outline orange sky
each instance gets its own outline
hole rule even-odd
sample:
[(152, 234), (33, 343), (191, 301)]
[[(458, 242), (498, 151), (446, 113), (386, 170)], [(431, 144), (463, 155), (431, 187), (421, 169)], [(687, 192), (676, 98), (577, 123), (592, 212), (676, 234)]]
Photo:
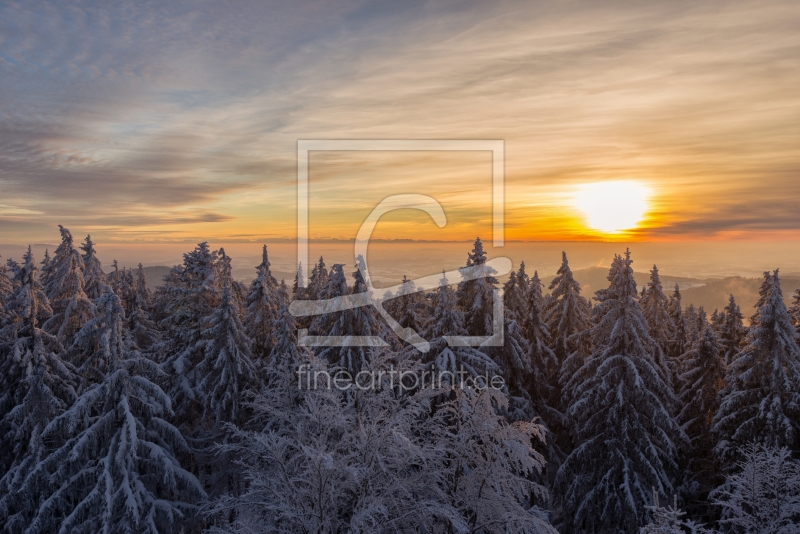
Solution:
[[(312, 2), (299, 6), (241, 2), (236, 11), (219, 6), (140, 5), (124, 13), (112, 4), (38, 12), (12, 3), (0, 7), (0, 243), (54, 242), (59, 222), (103, 242), (255, 241), (295, 238), (296, 152), (298, 139), (500, 139), (505, 141), (506, 238), (526, 240), (797, 240), (800, 155), (797, 126), (800, 121), (800, 5), (795, 1), (574, 3), (506, 1), (459, 6), (443, 3), (369, 6), (350, 0), (331, 4)], [(441, 230), (420, 212), (390, 213), (379, 224), (375, 238), (462, 240), (491, 235), (489, 153), (313, 153), (310, 170), (311, 238), (350, 239), (373, 206), (389, 193), (426, 193), (439, 200), (449, 219)], [(636, 229), (612, 235), (589, 228), (573, 197), (582, 184), (619, 180), (637, 181), (652, 191), (646, 214)]]

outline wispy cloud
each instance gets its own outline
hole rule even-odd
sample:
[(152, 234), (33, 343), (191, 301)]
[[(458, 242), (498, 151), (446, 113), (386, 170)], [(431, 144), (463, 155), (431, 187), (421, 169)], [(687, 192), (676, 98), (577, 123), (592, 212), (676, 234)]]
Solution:
[[(575, 183), (609, 179), (645, 180), (658, 193), (642, 238), (708, 238), (731, 232), (791, 231), (800, 229), (788, 199), (800, 199), (800, 149), (797, 145), (800, 7), (796, 2), (618, 2), (380, 3), (353, 2), (253, 3), (186, 3), (3, 2), (0, 11), (0, 227), (6, 241), (48, 240), (55, 222), (70, 221), (93, 227), (107, 240), (157, 234), (177, 239), (208, 232), (216, 236), (247, 234), (283, 236), (294, 234), (294, 183), (296, 140), (305, 138), (505, 138), (510, 238), (579, 238), (588, 236), (568, 207), (564, 191)], [(446, 199), (453, 234), (474, 232), (466, 217), (482, 202), (480, 173), (461, 172), (467, 160), (448, 165), (419, 159), (408, 166), (397, 160), (380, 172), (367, 159), (352, 169), (319, 166), (312, 179), (312, 203), (331, 206), (323, 236), (344, 237), (362, 221), (370, 197), (399, 184), (443, 184), (435, 193)], [(385, 222), (393, 237), (416, 237), (420, 227), (434, 239), (437, 229), (417, 218)]]

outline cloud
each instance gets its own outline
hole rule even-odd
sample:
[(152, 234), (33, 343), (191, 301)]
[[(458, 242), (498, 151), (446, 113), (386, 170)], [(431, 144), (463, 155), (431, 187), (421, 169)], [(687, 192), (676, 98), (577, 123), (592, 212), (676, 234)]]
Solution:
[[(177, 237), (204, 232), (233, 236), (268, 227), (276, 236), (293, 234), (296, 140), (312, 138), (497, 138), (506, 140), (506, 186), (510, 228), (523, 233), (547, 224), (565, 238), (583, 236), (562, 209), (558, 188), (593, 180), (641, 179), (655, 186), (657, 214), (641, 237), (706, 236), (732, 230), (797, 229), (800, 223), (784, 206), (776, 208), (774, 190), (796, 199), (800, 151), (795, 140), (800, 107), (798, 68), (800, 9), (796, 2), (628, 3), (561, 2), (431, 3), (304, 2), (168, 3), (4, 2), (0, 8), (0, 183), (3, 194), (0, 231), (15, 240), (46, 240), (53, 222), (86, 220), (110, 237), (158, 231)], [(331, 236), (361, 222), (359, 192), (396, 184), (447, 182), (455, 172), (438, 165), (430, 176), (419, 176), (419, 167), (397, 163), (368, 182), (338, 178), (335, 186), (326, 183), (323, 169), (311, 179), (343, 215), (326, 232)], [(467, 213), (482, 201), (471, 183), (439, 192), (452, 197), (454, 213)]]

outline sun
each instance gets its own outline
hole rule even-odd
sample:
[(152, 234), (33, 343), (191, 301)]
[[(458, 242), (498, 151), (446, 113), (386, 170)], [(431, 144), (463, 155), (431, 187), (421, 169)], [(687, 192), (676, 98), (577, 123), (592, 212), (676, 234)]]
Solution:
[(622, 180), (591, 183), (582, 185), (577, 188), (574, 198), (574, 206), (582, 212), (589, 227), (607, 233), (618, 233), (622, 231), (635, 228), (643, 218), (648, 209), (648, 202), (651, 195), (650, 189), (638, 181)]

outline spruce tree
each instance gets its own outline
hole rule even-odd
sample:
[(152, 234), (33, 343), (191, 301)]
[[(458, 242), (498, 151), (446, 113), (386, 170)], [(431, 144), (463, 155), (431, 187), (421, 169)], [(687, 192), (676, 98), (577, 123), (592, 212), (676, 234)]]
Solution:
[(251, 340), (246, 336), (245, 329), (239, 316), (239, 311), (232, 297), (230, 279), (224, 287), (220, 304), (204, 323), (205, 328), (202, 333), (204, 346), (203, 357), (196, 367), (196, 396), (204, 407), (204, 418), (215, 423), (226, 422), (236, 422), (240, 413), (246, 389), (257, 386), (257, 372), (252, 361)]
[(677, 368), (680, 357), (685, 351), (688, 332), (686, 321), (682, 309), (682, 297), (679, 286), (676, 282), (673, 293), (669, 296), (667, 311), (671, 321), (671, 326), (669, 348), (667, 355), (674, 368)]
[(656, 359), (671, 381), (676, 370), (668, 359), (667, 355), (670, 349), (671, 334), (676, 330), (669, 312), (669, 301), (663, 291), (657, 266), (655, 264), (651, 271), (649, 283), (645, 286), (643, 297), (640, 302), (645, 317), (648, 323), (650, 337), (660, 349)]
[(630, 252), (623, 257), (615, 257), (608, 277), (610, 288), (596, 292), (598, 304), (593, 311), (597, 325), (591, 329), (595, 347), (586, 362), (566, 385), (572, 392), (573, 401), (568, 412), (574, 422), (572, 435), (576, 447), (558, 470), (557, 485), (561, 492), (566, 528), (570, 531), (604, 532), (608, 531), (633, 532), (647, 520), (645, 506), (652, 505), (652, 487), (661, 495), (674, 494), (671, 481), (677, 467), (678, 448), (685, 444), (686, 438), (662, 400), (671, 398), (671, 389), (655, 359), (656, 347), (637, 299), (638, 293), (631, 266)]
[(267, 246), (263, 244), (262, 255), (262, 261), (256, 268), (258, 274), (252, 282), (245, 302), (246, 312), (246, 317), (245, 321), (247, 334), (253, 341), (254, 345), (253, 349), (255, 358), (262, 360), (269, 354), (274, 343), (272, 326), (276, 318), (279, 304), (277, 297), (278, 282), (271, 274)]
[(292, 295), (294, 299), (298, 300), (302, 300), (304, 297), (307, 289), (305, 282), (304, 272), (303, 269), (302, 262), (298, 263), (298, 264), (292, 288)]
[(53, 312), (42, 285), (38, 279), (38, 270), (35, 263), (30, 246), (29, 246), (21, 265), (14, 263), (14, 279), (12, 283), (13, 289), (5, 306), (7, 317), (0, 331), (0, 339), (10, 346), (15, 345), (18, 337), (26, 335), (30, 336), (34, 324), (38, 327), (52, 316)]
[(104, 292), (104, 288), (107, 284), (107, 279), (100, 262), (96, 255), (96, 251), (90, 235), (87, 235), (86, 239), (81, 248), (84, 252), (82, 257), (83, 263), (83, 273), (85, 284), (84, 291), (89, 299), (94, 300), (100, 297)]
[(503, 285), (503, 297), (504, 309), (507, 314), (519, 323), (525, 317), (526, 311), (527, 289), (528, 283), (522, 285), (518, 278), (517, 272), (512, 270), (507, 281)]
[(312, 270), (309, 276), (308, 285), (306, 294), (310, 300), (316, 300), (330, 298), (326, 293), (329, 283), (329, 274), (322, 256), (320, 256), (319, 260)]
[(278, 288), (277, 301), (279, 305), (275, 318), (271, 327), (275, 337), (275, 342), (272, 347), (268, 360), (268, 369), (273, 370), (283, 366), (292, 366), (302, 359), (300, 353), (303, 353), (303, 357), (307, 357), (309, 350), (298, 346), (297, 339), (297, 325), (296, 320), (289, 311), (290, 300), (286, 285), (282, 281)]
[[(317, 331), (327, 336), (340, 336), (346, 338), (374, 336), (380, 336), (385, 333), (372, 308), (366, 306), (357, 308), (332, 312), (319, 317)], [(373, 351), (371, 347), (365, 346), (336, 346), (323, 348), (318, 355), (327, 361), (331, 366), (343, 369), (354, 376), (363, 368), (367, 366), (370, 355)], [(350, 293), (355, 294), (366, 292), (368, 287), (357, 264), (364, 260), (359, 256), (355, 270), (352, 274), (355, 282), (351, 292), (347, 285), (342, 264), (336, 264), (332, 267), (325, 292), (326, 298), (332, 298)]]
[(726, 320), (725, 310), (720, 311), (719, 309), (715, 308), (715, 309), (711, 316), (710, 321), (710, 325), (718, 335), (723, 331)]
[(545, 319), (547, 323), (552, 348), (558, 363), (555, 376), (550, 377), (549, 381), (555, 388), (553, 406), (563, 413), (566, 409), (568, 399), (563, 398), (561, 386), (569, 379), (580, 366), (590, 347), (590, 338), (582, 334), (591, 326), (591, 319), (589, 315), (589, 306), (586, 300), (581, 294), (581, 285), (574, 279), (566, 253), (562, 251), (562, 263), (555, 277), (549, 285), (550, 298), (545, 311)]
[(521, 261), (520, 266), (517, 272), (517, 282), (523, 295), (527, 295), (529, 288), (530, 278), (526, 271), (525, 261)]
[[(681, 386), (680, 397), (682, 408), (678, 416), (678, 421), (691, 442), (691, 448), (684, 453), (683, 460), (684, 465), (682, 490), (686, 499), (691, 503), (701, 503), (706, 501), (709, 491), (720, 483), (714, 452), (715, 440), (711, 429), (714, 417), (719, 408), (719, 392), (723, 388), (726, 368), (723, 359), (723, 346), (711, 325), (705, 325), (702, 331), (684, 356), (683, 361), (684, 368), (679, 378)], [(691, 511), (707, 519), (715, 513), (706, 507), (693, 504)]]
[(146, 275), (141, 263), (140, 263), (137, 270), (128, 315), (128, 325), (133, 341), (140, 349), (147, 351), (161, 341), (161, 335), (155, 322), (150, 314), (151, 306), (151, 293), (147, 286)]
[(73, 237), (70, 231), (61, 225), (59, 225), (61, 237), (61, 242), (55, 252), (50, 264), (47, 269), (47, 280), (44, 286), (47, 297), (53, 303), (60, 291), (59, 288), (63, 280), (73, 268), (72, 264), (74, 260), (81, 271), (83, 270), (83, 263), (82, 258), (79, 253), (75, 250)]
[(486, 347), (488, 351), (499, 366), (513, 402), (510, 408), (517, 411), (520, 419), (531, 420), (534, 414), (529, 392), (527, 390), (529, 376), (532, 371), (531, 362), (529, 356), (529, 346), (523, 332), (522, 323), (526, 298), (518, 284), (516, 273), (512, 271), (509, 279), (504, 286), (503, 299), (504, 305), (503, 330), (504, 334), (502, 347)]
[(545, 318), (545, 300), (542, 293), (543, 285), (540, 281), (537, 270), (529, 282), (526, 307), (526, 314), (522, 323), (523, 334), (529, 345), (528, 359), (532, 370), (529, 387), (531, 396), (540, 414), (544, 414), (552, 408), (555, 378), (555, 374), (558, 370), (559, 363), (554, 352), (550, 347), (550, 334)]
[(792, 321), (800, 335), (800, 288), (797, 288), (793, 296), (793, 300), (792, 305), (789, 310), (792, 318)]
[[(482, 277), (472, 280), (463, 281), (459, 283), (457, 292), (458, 304), (465, 314), (465, 327), (470, 336), (486, 336), (492, 334), (493, 304), (493, 293), (499, 282), (493, 275), (497, 273), (493, 269), (489, 269), (489, 276)], [(484, 265), (487, 259), (481, 239), (477, 238), (466, 262), (466, 268)]]
[(124, 333), (124, 311), (117, 296), (108, 292), (101, 297), (102, 324), (91, 324), (84, 327), (92, 333), (101, 332), (97, 355), (91, 360), (104, 362), (106, 372), (103, 380), (89, 387), (66, 412), (58, 416), (43, 429), (42, 440), (53, 445), (52, 452), (42, 459), (19, 487), (19, 492), (38, 499), (33, 519), (25, 532), (32, 533), (63, 532), (177, 532), (187, 527), (187, 514), (196, 508), (190, 503), (206, 496), (196, 478), (181, 467), (176, 455), (189, 449), (179, 431), (167, 421), (172, 415), (170, 398), (148, 378), (157, 373), (156, 366), (139, 355), (125, 350)]
[(14, 285), (5, 264), (0, 263), (0, 326), (2, 326), (4, 315), (5, 317), (5, 308), (9, 301), (14, 289)]
[(40, 264), (42, 266), (39, 273), (39, 280), (42, 285), (46, 286), (48, 279), (51, 266), (52, 260), (49, 254), (49, 249), (46, 249), (44, 256)]
[(393, 303), (392, 308), (392, 313), (396, 318), (401, 327), (413, 329), (418, 332), (424, 328), (427, 311), (423, 295), (417, 289), (414, 282), (410, 280), (404, 275), (397, 297), (388, 302)]
[(750, 442), (755, 442), (774, 447), (797, 448), (800, 443), (798, 438), (800, 429), (800, 348), (797, 343), (797, 334), (783, 300), (778, 271), (773, 273), (765, 272), (756, 311), (744, 342), (745, 346), (728, 368), (725, 387), (722, 392), (721, 406), (714, 420), (713, 429), (719, 439), (717, 446), (718, 453), (729, 463), (736, 460), (736, 448)]
[(800, 526), (800, 462), (792, 458), (792, 451), (787, 448), (777, 448), (755, 443), (751, 443), (744, 446), (739, 455), (743, 458), (738, 462), (735, 470), (721, 486), (713, 491), (710, 497), (713, 505), (722, 509), (720, 524), (723, 532), (765, 534), (795, 534)]
[(464, 323), (464, 313), (458, 308), (456, 295), (443, 271), (434, 299), (434, 307), (430, 319), (422, 332), (422, 337), (431, 344), (428, 353), (422, 354), (413, 346), (409, 346), (402, 352), (406, 361), (421, 360), (427, 370), (433, 372), (437, 384), (458, 384), (463, 377), (474, 378), (480, 376), (492, 375), (501, 371), (496, 363), (482, 350), (467, 346), (449, 345), (446, 336), (468, 336)]
[(120, 271), (118, 262), (115, 258), (112, 262), (112, 271), (107, 274), (107, 278), (108, 282), (112, 289), (116, 294), (122, 298), (120, 294), (120, 287), (121, 277), (122, 273)]
[(677, 495), (674, 497), (673, 506), (660, 506), (658, 494), (654, 491), (653, 500), (655, 505), (646, 507), (651, 513), (652, 517), (650, 522), (639, 530), (639, 534), (713, 534), (713, 532), (698, 524), (693, 521), (684, 519), (686, 512), (682, 511), (677, 505)]
[(589, 327), (591, 321), (588, 312), (588, 304), (585, 298), (581, 296), (581, 285), (575, 280), (569, 265), (566, 253), (562, 251), (562, 263), (549, 287), (551, 298), (545, 311), (545, 318), (548, 324), (553, 349), (558, 359), (560, 366), (577, 348), (575, 336)]
[(10, 364), (17, 369), (4, 365), (3, 373), (15, 377), (16, 382), (10, 410), (0, 421), (0, 431), (2, 435), (3, 467), (4, 476), (0, 480), (0, 523), (5, 523), (7, 532), (22, 532), (29, 523), (38, 503), (38, 494), (28, 492), (23, 486), (26, 479), (43, 459), (47, 449), (42, 433), (46, 426), (56, 417), (62, 414), (75, 400), (78, 379), (75, 370), (46, 346), (53, 341), (46, 333), (35, 327), (31, 337), (17, 344), (16, 361)]
[(95, 306), (84, 291), (84, 280), (80, 265), (80, 257), (76, 254), (70, 254), (67, 260), (69, 264), (67, 269), (54, 270), (50, 278), (50, 292), (48, 296), (53, 309), (53, 314), (43, 326), (43, 328), (58, 339), (60, 343), (67, 347), (72, 343), (75, 333), (88, 321), (95, 315)]
[(170, 376), (170, 393), (179, 419), (194, 426), (194, 421), (199, 421), (197, 412), (202, 412), (202, 400), (197, 398), (194, 388), (196, 381), (195, 367), (204, 357), (206, 344), (202, 334), (207, 328), (207, 320), (219, 306), (221, 295), (217, 252), (210, 249), (207, 242), (202, 242), (192, 251), (184, 254), (183, 264), (173, 269), (165, 279), (165, 284), (158, 289), (156, 298), (161, 304), (161, 313), (166, 316), (159, 325), (166, 331), (165, 341), (156, 348), (165, 356), (165, 368)]
[(724, 322), (720, 327), (720, 338), (723, 348), (723, 358), (726, 365), (730, 365), (738, 356), (741, 346), (746, 334), (746, 330), (743, 324), (743, 316), (738, 305), (735, 301), (734, 295), (730, 294), (729, 299), (729, 303), (724, 310)]
[(75, 370), (68, 362), (64, 362), (57, 353), (61, 348), (56, 339), (39, 328), (40, 323), (52, 313), (42, 287), (38, 280), (38, 271), (29, 246), (17, 276), (17, 286), (7, 306), (14, 321), (6, 324), (1, 336), (9, 342), (8, 353), (0, 363), (0, 457), (0, 474), (0, 523), (4, 524), (8, 532), (22, 532), (27, 526), (38, 504), (38, 493), (27, 493), (21, 489), (26, 478), (43, 458), (46, 449), (42, 434), (46, 426), (57, 416), (63, 413), (76, 399), (77, 377)]
[(683, 313), (684, 320), (686, 331), (686, 335), (684, 339), (684, 354), (687, 347), (694, 342), (696, 338), (699, 324), (701, 323), (699, 315), (699, 311), (691, 302), (685, 309)]

